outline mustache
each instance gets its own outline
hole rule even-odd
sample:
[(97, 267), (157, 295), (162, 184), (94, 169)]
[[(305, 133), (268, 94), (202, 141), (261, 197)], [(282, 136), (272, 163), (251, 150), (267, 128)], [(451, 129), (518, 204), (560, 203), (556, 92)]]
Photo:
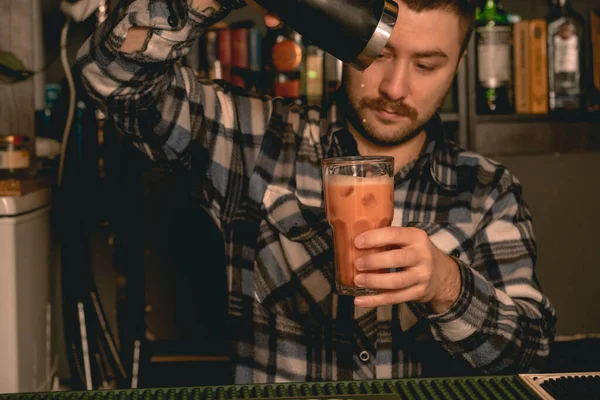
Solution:
[(380, 111), (385, 111), (410, 118), (412, 120), (416, 120), (418, 116), (418, 112), (413, 108), (404, 103), (402, 100), (392, 101), (387, 100), (382, 98), (364, 98), (360, 100), (359, 107), (362, 108), (369, 108), (374, 109)]

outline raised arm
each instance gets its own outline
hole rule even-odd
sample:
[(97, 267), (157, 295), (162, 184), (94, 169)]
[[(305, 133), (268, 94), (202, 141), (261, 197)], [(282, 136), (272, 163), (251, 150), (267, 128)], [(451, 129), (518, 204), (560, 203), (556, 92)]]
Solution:
[(227, 199), (235, 199), (242, 186), (230, 182), (243, 180), (252, 169), (272, 107), (270, 101), (237, 91), (233, 92), (227, 85), (198, 79), (194, 71), (181, 65), (180, 61), (188, 52), (192, 43), (208, 28), (225, 17), (231, 11), (220, 7), (214, 0), (123, 0), (111, 15), (86, 42), (78, 52), (77, 62), (82, 72), (84, 85), (91, 95), (114, 122), (119, 131), (132, 140), (136, 146), (156, 162), (169, 167), (182, 169), (191, 173), (201, 186), (204, 199), (220, 218)]

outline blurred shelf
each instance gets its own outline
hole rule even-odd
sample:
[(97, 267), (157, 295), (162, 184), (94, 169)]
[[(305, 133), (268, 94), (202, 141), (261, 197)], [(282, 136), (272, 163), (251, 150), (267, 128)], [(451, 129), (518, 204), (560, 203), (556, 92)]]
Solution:
[(192, 355), (155, 355), (151, 357), (151, 362), (155, 363), (166, 362), (229, 362), (229, 357), (224, 355), (222, 356), (214, 356)]
[(443, 122), (459, 122), (460, 118), (458, 113), (450, 112), (440, 112), (440, 115)]
[(592, 113), (584, 112), (573, 112), (571, 113), (549, 114), (518, 114), (496, 115), (476, 115), (475, 120), (477, 124), (484, 123), (526, 123), (531, 122), (562, 123), (577, 123), (584, 122), (595, 123), (600, 123), (600, 113), (596, 112)]
[(491, 156), (504, 155), (523, 155), (594, 152), (600, 151), (600, 121), (580, 121), (574, 122), (543, 119), (537, 120), (533, 119), (529, 121), (495, 121), (479, 122), (475, 125), (471, 145), (472, 149), (485, 155)]

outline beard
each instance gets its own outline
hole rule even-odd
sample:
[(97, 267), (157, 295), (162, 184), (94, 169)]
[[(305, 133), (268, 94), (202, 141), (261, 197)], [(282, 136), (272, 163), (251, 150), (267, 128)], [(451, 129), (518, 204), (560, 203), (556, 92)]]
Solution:
[[(350, 79), (345, 79), (344, 90), (347, 101), (346, 115), (350, 124), (363, 138), (380, 147), (395, 147), (410, 141), (420, 134), (443, 102), (446, 93), (437, 100), (432, 107), (421, 115), (417, 110), (405, 103), (403, 99), (395, 100), (389, 100), (383, 97), (369, 97), (355, 98), (350, 91)], [(406, 118), (408, 122), (400, 125), (395, 121), (378, 120), (378, 124), (372, 123), (373, 113), (378, 111), (386, 111)]]

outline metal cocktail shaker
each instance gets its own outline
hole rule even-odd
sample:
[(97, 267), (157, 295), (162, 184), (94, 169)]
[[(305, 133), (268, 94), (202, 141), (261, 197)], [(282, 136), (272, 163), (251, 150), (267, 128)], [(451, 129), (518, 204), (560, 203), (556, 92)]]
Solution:
[[(262, 7), (279, 17), (282, 21), (311, 42), (340, 60), (360, 70), (366, 69), (378, 56), (385, 46), (391, 34), (396, 21), (398, 10), (397, 4), (391, 0), (254, 0)], [(245, 4), (244, 0), (220, 0), (221, 4), (237, 8)]]

